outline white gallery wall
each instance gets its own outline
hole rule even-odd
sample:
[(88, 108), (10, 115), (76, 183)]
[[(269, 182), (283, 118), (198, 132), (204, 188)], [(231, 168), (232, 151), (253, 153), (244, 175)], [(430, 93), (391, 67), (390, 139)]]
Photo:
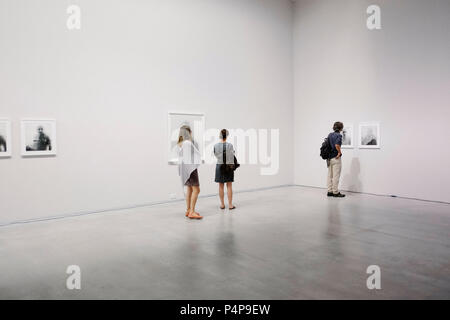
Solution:
[[(295, 118), (294, 122), (295, 138), (295, 184), (326, 187), (326, 164), (319, 156), (320, 144), (331, 130), (334, 120), (354, 124), (356, 134), (359, 121), (379, 121), (381, 125), (381, 150), (358, 149), (344, 150), (341, 180), (342, 189), (450, 202), (450, 154), (448, 126), (450, 114), (450, 0), (379, 0), (375, 1), (359, 0), (297, 0), (295, 7), (294, 43), (295, 77)], [(381, 30), (368, 30), (366, 26), (366, 9), (372, 3), (381, 7)]]
[[(319, 158), (319, 147), (335, 120), (354, 123), (356, 135), (358, 122), (379, 121), (381, 125), (381, 150), (344, 150), (342, 189), (450, 202), (450, 174), (447, 123), (450, 118), (449, 102), (450, 98), (450, 2), (446, 0), (376, 0), (297, 0), (294, 6), (289, 0), (88, 0), (59, 1), (0, 0), (0, 118), (12, 119), (13, 149), (12, 158), (0, 159), (0, 225), (17, 221), (124, 207), (169, 200), (174, 193), (179, 200), (183, 197), (176, 167), (167, 165), (167, 115), (168, 111), (205, 112), (207, 128), (280, 129), (279, 171), (276, 175), (260, 175), (261, 165), (243, 165), (236, 173), (235, 191), (289, 184), (325, 187), (326, 163)], [(21, 118), (52, 118), (57, 120), (58, 152), (57, 157), (25, 158), (20, 157), (20, 122)], [(199, 169), (202, 194), (215, 194), (214, 165), (204, 165)], [(381, 9), (382, 30), (366, 29), (367, 6), (377, 3)], [(81, 7), (81, 30), (67, 30), (67, 8), (71, 3)]]
[[(236, 174), (235, 190), (245, 190), (293, 183), (293, 96), (292, 3), (288, 0), (75, 0), (71, 1), (47, 0), (38, 1), (16, 0), (0, 0), (0, 118), (11, 118), (13, 127), (13, 153), (11, 159), (0, 159), (0, 224), (23, 220), (85, 212), (169, 200), (172, 194), (182, 198), (181, 184), (176, 167), (167, 165), (167, 111), (205, 112), (207, 128), (280, 129), (280, 166), (277, 175), (260, 176), (260, 165), (243, 165)], [(21, 158), (20, 151), (20, 118), (52, 118), (57, 120), (58, 156), (43, 158)], [(203, 165), (199, 171), (202, 194), (217, 193), (213, 165)], [(71, 3), (81, 7), (81, 29), (70, 31), (66, 28), (67, 8)]]

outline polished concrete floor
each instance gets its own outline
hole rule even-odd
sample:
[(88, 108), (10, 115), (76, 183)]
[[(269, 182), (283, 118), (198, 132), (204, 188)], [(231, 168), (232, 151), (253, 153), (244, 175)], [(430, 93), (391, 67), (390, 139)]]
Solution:
[[(350, 194), (344, 199), (327, 198), (321, 189), (298, 187), (283, 187), (269, 190), (236, 194), (236, 211), (219, 210), (216, 197), (200, 199), (198, 209), (206, 218), (202, 221), (190, 221), (184, 218), (184, 207), (182, 202), (50, 221), (10, 226), (0, 228), (0, 299), (117, 299), (403, 299), (450, 299), (450, 205), (444, 204), (357, 194)], [(66, 269), (68, 265), (79, 265), (81, 269), (81, 290), (67, 290), (66, 285)], [(368, 265), (378, 265), (381, 269), (381, 290), (368, 290), (366, 284)]]

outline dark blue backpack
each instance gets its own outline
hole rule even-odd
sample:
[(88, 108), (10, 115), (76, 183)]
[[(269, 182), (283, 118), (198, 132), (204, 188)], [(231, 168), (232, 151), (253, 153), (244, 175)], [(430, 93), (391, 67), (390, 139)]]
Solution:
[(320, 154), (321, 158), (325, 160), (330, 159), (331, 155), (332, 149), (329, 139), (329, 134), (328, 137), (324, 139), (324, 140), (320, 149)]

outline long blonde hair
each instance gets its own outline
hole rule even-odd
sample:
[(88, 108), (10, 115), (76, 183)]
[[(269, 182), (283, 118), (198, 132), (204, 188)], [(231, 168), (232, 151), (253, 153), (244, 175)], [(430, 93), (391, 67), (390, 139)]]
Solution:
[(181, 145), (182, 142), (187, 140), (192, 141), (192, 133), (191, 129), (189, 125), (182, 125), (180, 128), (178, 141), (178, 145)]

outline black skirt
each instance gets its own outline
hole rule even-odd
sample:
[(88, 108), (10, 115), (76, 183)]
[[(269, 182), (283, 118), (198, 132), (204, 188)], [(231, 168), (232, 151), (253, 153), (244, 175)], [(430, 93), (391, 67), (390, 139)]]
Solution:
[(188, 180), (186, 181), (185, 186), (199, 186), (199, 182), (198, 171), (196, 168), (191, 174)]
[(215, 182), (219, 183), (234, 182), (234, 171), (230, 171), (224, 174), (221, 169), (222, 164), (216, 164), (215, 177)]

